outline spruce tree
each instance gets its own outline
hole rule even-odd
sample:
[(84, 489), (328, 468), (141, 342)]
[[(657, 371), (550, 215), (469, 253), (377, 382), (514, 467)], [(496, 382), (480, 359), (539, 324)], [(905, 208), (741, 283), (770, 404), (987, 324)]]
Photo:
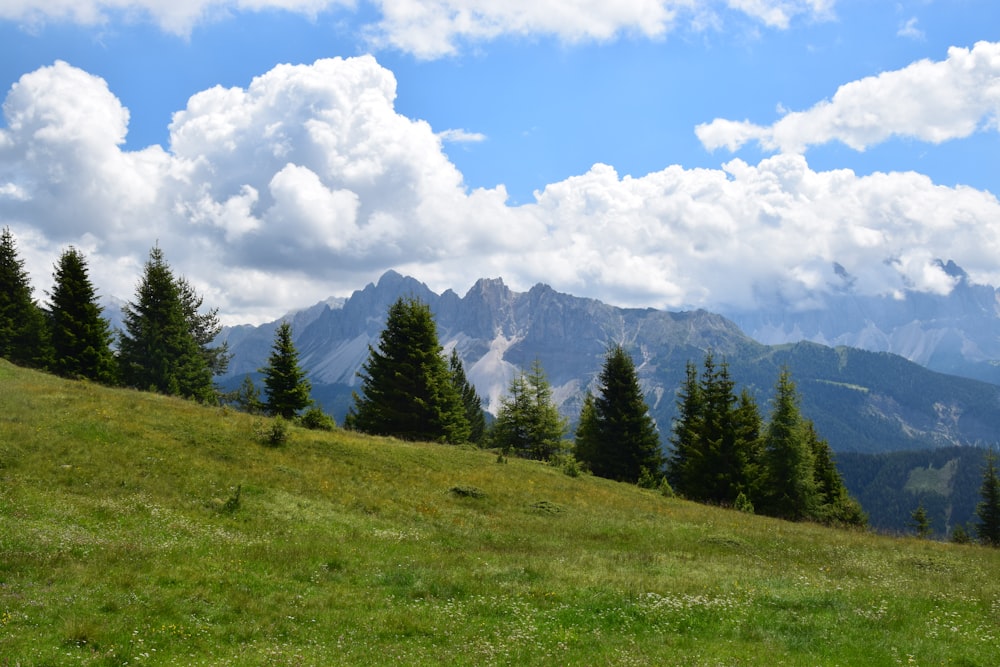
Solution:
[(703, 410), (701, 441), (703, 466), (702, 473), (703, 486), (700, 495), (701, 499), (718, 504), (731, 505), (739, 493), (747, 487), (747, 455), (737, 438), (737, 432), (735, 384), (729, 374), (728, 365), (724, 360), (720, 365), (715, 364), (713, 356), (710, 352), (705, 359), (701, 387)]
[(153, 247), (136, 292), (136, 300), (123, 309), (125, 329), (119, 337), (119, 356), (122, 379), (128, 386), (210, 402), (217, 399), (208, 362), (198, 342), (193, 335), (180, 287), (159, 247)]
[(819, 503), (812, 453), (809, 447), (804, 423), (800, 411), (797, 390), (788, 370), (783, 368), (777, 383), (772, 413), (764, 435), (764, 488), (761, 513), (797, 521), (814, 515)]
[(599, 379), (599, 394), (593, 398), (593, 416), (588, 418), (593, 424), (593, 436), (595, 448), (590, 454), (584, 446), (584, 455), (590, 457), (582, 459), (595, 475), (620, 481), (637, 482), (643, 473), (656, 477), (660, 475), (663, 461), (655, 424), (650, 416), (641, 390), (633, 361), (619, 344), (608, 351)]
[(362, 382), (361, 393), (354, 393), (354, 403), (345, 420), (345, 427), (368, 433), (393, 436), (406, 440), (438, 441), (455, 444), (469, 441), (470, 427), (461, 398), (452, 381), (429, 306), (414, 298), (400, 298), (389, 309), (386, 325), (380, 336), (378, 348), (369, 346), (369, 356), (359, 373)]
[(678, 416), (674, 422), (672, 435), (670, 439), (672, 450), (668, 458), (667, 475), (669, 482), (676, 493), (691, 500), (700, 500), (703, 484), (701, 479), (702, 459), (701, 433), (704, 414), (703, 399), (697, 369), (693, 362), (687, 361), (685, 379), (679, 391), (677, 400)]
[(47, 331), (43, 312), (32, 298), (32, 287), (22, 259), (18, 255), (15, 240), (8, 226), (0, 234), (0, 356), (19, 365), (35, 367), (46, 367), (50, 361), (47, 339)]
[(449, 370), (453, 384), (460, 397), (470, 429), (468, 440), (472, 443), (479, 445), (483, 444), (486, 434), (486, 419), (482, 405), (482, 401), (475, 388), (467, 378), (463, 365), (456, 349), (453, 348), (449, 360)]
[(271, 416), (280, 416), (286, 419), (292, 419), (302, 410), (313, 403), (310, 396), (311, 385), (299, 364), (298, 353), (293, 342), (291, 325), (287, 322), (282, 322), (276, 331), (271, 353), (266, 367), (259, 369), (262, 374), (267, 397), (263, 404), (264, 411)]
[(591, 392), (587, 391), (584, 398), (575, 432), (574, 445), (574, 457), (590, 471), (590, 462), (596, 460), (599, 455), (600, 447), (600, 437), (595, 398)]
[(983, 479), (980, 491), (981, 500), (976, 509), (978, 520), (976, 531), (979, 540), (984, 544), (995, 547), (1000, 547), (1000, 480), (997, 469), (997, 458), (994, 450), (989, 450), (986, 455), (983, 473)]
[(86, 261), (82, 253), (71, 247), (62, 253), (53, 273), (55, 282), (48, 309), (50, 337), (53, 353), (53, 370), (62, 376), (85, 378), (108, 384), (115, 382), (116, 366), (110, 347), (112, 339), (109, 324), (102, 316), (95, 289), (90, 281)]
[(921, 500), (916, 509), (911, 514), (911, 525), (915, 531), (918, 538), (926, 538), (930, 536), (931, 532), (931, 524), (925, 508)]
[(512, 380), (508, 394), (502, 399), (499, 411), (490, 433), (491, 442), (505, 453), (513, 453), (524, 458), (547, 461), (560, 451), (566, 424), (552, 400), (552, 391), (540, 362), (536, 359), (528, 372), (522, 372)]
[(187, 279), (182, 276), (178, 278), (176, 282), (182, 306), (188, 325), (189, 330), (208, 366), (212, 376), (223, 375), (227, 369), (232, 356), (228, 349), (227, 343), (212, 347), (210, 346), (222, 330), (217, 307), (202, 313), (203, 297), (197, 293)]
[(836, 466), (832, 450), (827, 442), (819, 436), (811, 420), (805, 420), (805, 435), (812, 454), (817, 497), (817, 506), (810, 517), (822, 523), (849, 526), (862, 527), (867, 524), (867, 518), (860, 505), (849, 493)]

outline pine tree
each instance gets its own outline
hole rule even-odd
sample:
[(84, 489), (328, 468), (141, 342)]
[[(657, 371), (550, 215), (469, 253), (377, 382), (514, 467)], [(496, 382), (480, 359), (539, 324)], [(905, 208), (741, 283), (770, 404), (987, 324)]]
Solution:
[(47, 331), (43, 311), (32, 299), (32, 287), (22, 259), (18, 257), (15, 240), (8, 226), (0, 235), (0, 356), (16, 364), (40, 368), (48, 365), (51, 360), (47, 343)]
[(188, 280), (182, 276), (176, 282), (182, 306), (188, 325), (189, 330), (207, 364), (212, 376), (224, 375), (232, 357), (226, 342), (214, 347), (209, 347), (223, 329), (218, 316), (218, 308), (211, 309), (206, 312), (201, 312), (203, 304), (203, 297), (198, 294)]
[(486, 420), (484, 411), (482, 407), (482, 401), (475, 388), (468, 380), (462, 363), (457, 351), (453, 347), (449, 362), (449, 370), (453, 384), (460, 397), (470, 429), (468, 440), (472, 443), (479, 445), (483, 443), (486, 435)]
[(784, 369), (780, 374), (776, 389), (772, 413), (764, 437), (765, 489), (761, 513), (793, 520), (800, 520), (814, 515), (819, 502), (815, 478), (813, 457), (807, 441), (805, 428), (800, 411), (797, 390), (788, 370)]
[(361, 393), (354, 393), (354, 403), (345, 421), (345, 427), (372, 434), (389, 435), (406, 440), (439, 441), (455, 444), (469, 441), (470, 427), (461, 398), (452, 381), (429, 306), (414, 298), (400, 298), (389, 309), (386, 325), (380, 336), (378, 348), (369, 347), (369, 356), (359, 373), (362, 382)]
[(704, 486), (701, 491), (701, 498), (713, 503), (731, 505), (739, 493), (747, 487), (747, 456), (737, 439), (737, 433), (735, 384), (730, 377), (727, 363), (716, 364), (710, 352), (705, 358), (701, 392), (704, 412), (701, 425), (702, 429), (701, 439), (704, 465), (702, 472)]
[(102, 316), (95, 289), (90, 281), (85, 256), (75, 248), (71, 247), (62, 253), (54, 272), (55, 285), (51, 294), (48, 312), (50, 336), (53, 353), (53, 368), (56, 373), (68, 377), (81, 377), (109, 384), (116, 380), (116, 365), (110, 347), (112, 339), (108, 322)]
[(557, 408), (552, 401), (552, 391), (540, 362), (536, 359), (528, 372), (522, 372), (512, 380), (508, 394), (502, 399), (496, 420), (490, 432), (490, 441), (505, 453), (512, 452), (524, 458), (540, 460), (548, 460), (561, 449), (563, 435), (566, 429), (566, 423), (559, 414)]
[(694, 500), (700, 499), (703, 486), (700, 472), (702, 468), (702, 447), (701, 443), (702, 425), (704, 415), (703, 398), (697, 368), (690, 360), (686, 365), (686, 374), (685, 379), (678, 393), (678, 416), (674, 423), (671, 439), (672, 451), (668, 458), (667, 477), (674, 491), (681, 496)]
[(927, 538), (931, 533), (930, 521), (925, 508), (921, 500), (916, 509), (911, 514), (911, 526), (916, 530), (916, 535), (920, 538)]
[(575, 432), (574, 445), (574, 458), (590, 470), (590, 462), (596, 460), (599, 454), (600, 446), (600, 437), (595, 398), (591, 392), (587, 391), (584, 398)]
[(287, 322), (282, 322), (276, 331), (271, 353), (266, 367), (259, 369), (262, 374), (267, 397), (263, 404), (264, 411), (271, 416), (279, 416), (286, 419), (292, 419), (302, 410), (313, 403), (310, 396), (311, 384), (299, 365), (298, 354), (293, 342), (291, 325)]
[(997, 458), (994, 450), (987, 451), (983, 474), (983, 480), (980, 490), (981, 500), (976, 509), (976, 513), (979, 520), (976, 526), (976, 532), (979, 539), (983, 544), (995, 547), (1000, 547), (1000, 477), (997, 470)]
[(867, 518), (858, 502), (851, 497), (836, 466), (832, 450), (827, 442), (819, 436), (811, 420), (804, 420), (805, 436), (811, 450), (814, 464), (814, 477), (817, 494), (817, 506), (810, 517), (822, 523), (849, 526), (862, 527), (867, 524)]
[(585, 458), (579, 459), (588, 465), (595, 475), (621, 481), (636, 483), (643, 474), (659, 477), (663, 462), (657, 431), (641, 391), (633, 361), (621, 346), (616, 345), (608, 351), (599, 380), (600, 393), (593, 398), (592, 415), (586, 417), (593, 429), (584, 433), (585, 437), (592, 437), (594, 446), (589, 453), (586, 443), (583, 450)]
[(193, 335), (178, 282), (174, 277), (159, 247), (154, 247), (145, 266), (144, 273), (136, 292), (136, 301), (123, 308), (125, 329), (119, 337), (119, 356), (122, 379), (129, 386), (210, 402), (217, 400), (210, 368), (201, 347)]

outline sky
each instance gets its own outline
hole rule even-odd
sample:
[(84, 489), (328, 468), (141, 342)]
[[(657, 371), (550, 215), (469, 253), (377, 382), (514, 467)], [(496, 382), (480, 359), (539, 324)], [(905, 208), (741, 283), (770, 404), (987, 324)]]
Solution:
[(43, 304), (60, 253), (72, 245), (86, 254), (92, 281), (103, 296), (132, 300), (151, 247), (159, 246), (176, 274), (186, 276), (227, 324), (264, 322), (332, 296), (348, 296), (392, 268), (435, 289), (465, 293), (477, 279), (501, 277), (516, 292), (538, 283), (616, 305), (735, 312), (763, 307), (812, 308), (831, 290), (900, 296), (907, 290), (947, 293), (954, 285), (938, 263), (953, 259), (978, 283), (1000, 284), (1000, 3), (988, 0), (507, 0), (0, 0), (0, 226), (9, 227)]

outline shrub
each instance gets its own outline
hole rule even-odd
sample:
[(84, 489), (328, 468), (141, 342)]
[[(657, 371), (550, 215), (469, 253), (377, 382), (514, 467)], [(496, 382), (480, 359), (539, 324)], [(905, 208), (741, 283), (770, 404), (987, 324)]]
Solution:
[(278, 415), (269, 421), (265, 420), (258, 420), (254, 422), (254, 433), (256, 438), (263, 444), (271, 446), (280, 446), (287, 443), (289, 436), (288, 421)]
[(734, 502), (734, 508), (738, 511), (750, 514), (754, 514), (754, 507), (752, 503), (745, 493), (740, 492), (737, 496)]
[(314, 430), (333, 431), (336, 427), (336, 423), (333, 417), (327, 414), (320, 407), (312, 407), (305, 412), (299, 419), (300, 425), (308, 429)]

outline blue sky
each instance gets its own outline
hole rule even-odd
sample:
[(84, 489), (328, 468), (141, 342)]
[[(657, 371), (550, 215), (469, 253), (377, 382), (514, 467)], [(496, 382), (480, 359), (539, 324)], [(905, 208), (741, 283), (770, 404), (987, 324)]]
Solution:
[(89, 0), (38, 7), (0, 0), (0, 93), (6, 100), (0, 130), (0, 222), (13, 230), (42, 298), (59, 251), (71, 244), (86, 251), (101, 292), (129, 299), (149, 248), (158, 242), (175, 268), (193, 281), (230, 322), (261, 321), (332, 295), (346, 295), (392, 268), (461, 294), (479, 277), (500, 277), (517, 290), (545, 281), (557, 289), (625, 305), (737, 311), (775, 300), (807, 309), (823, 291), (841, 287), (835, 265), (845, 267), (861, 292), (946, 291), (952, 286), (933, 260), (954, 259), (980, 281), (1000, 284), (999, 117), (1000, 99), (1000, 6), (984, 0), (877, 2), (854, 0), (539, 0), (498, 4), (477, 0), (385, 0), (351, 3), (304, 0)]

